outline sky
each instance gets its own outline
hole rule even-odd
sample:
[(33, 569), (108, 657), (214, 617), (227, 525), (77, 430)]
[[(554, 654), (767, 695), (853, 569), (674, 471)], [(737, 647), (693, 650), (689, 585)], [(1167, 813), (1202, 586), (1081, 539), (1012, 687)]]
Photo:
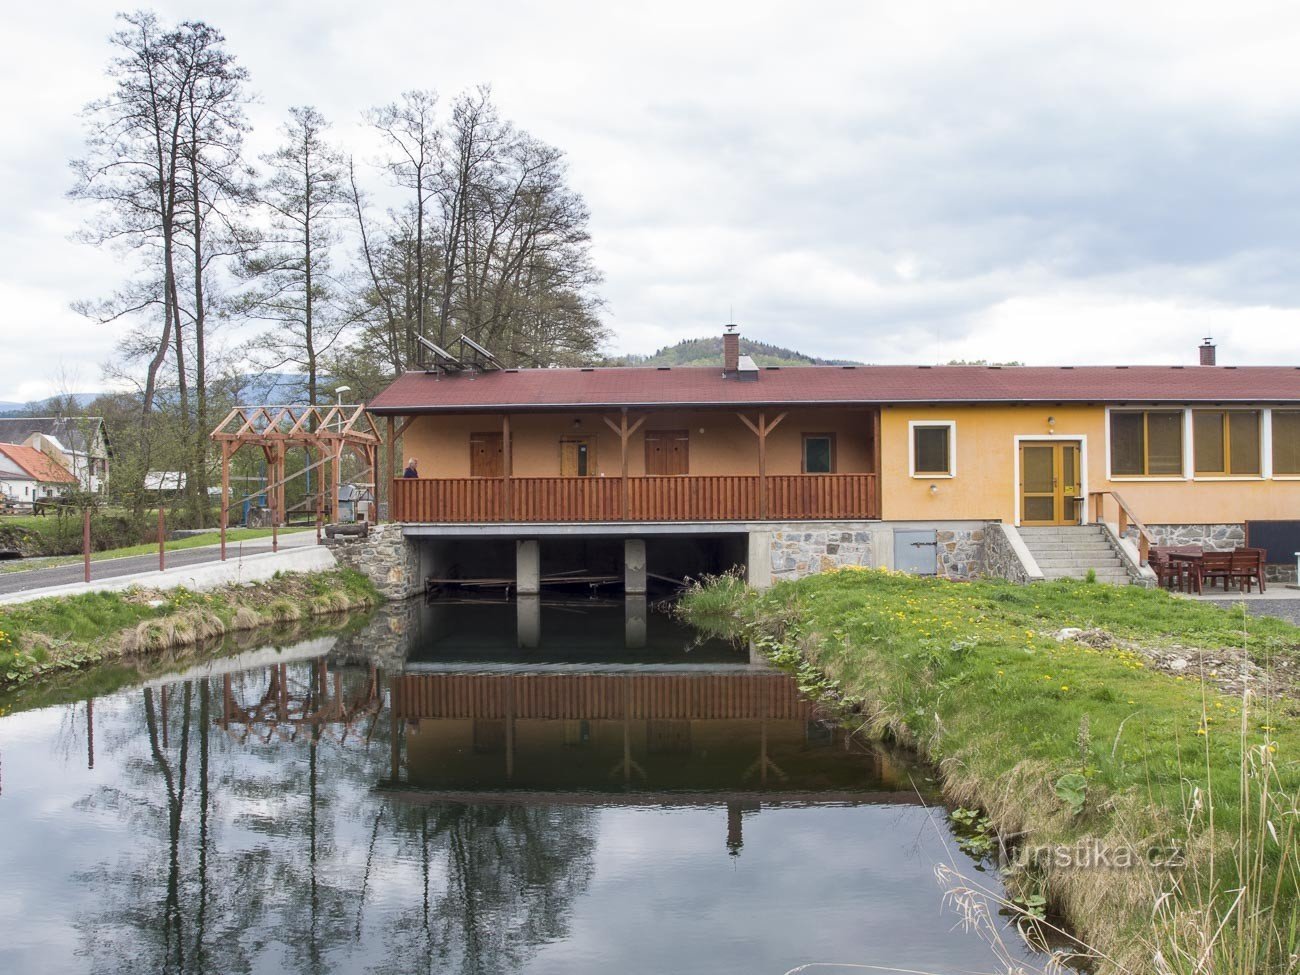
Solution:
[[(313, 104), (334, 122), (334, 135), (368, 165), (377, 158), (360, 113), (411, 88), (435, 88), (446, 102), (469, 86), (490, 82), (502, 116), (566, 152), (571, 184), (588, 202), (612, 352), (648, 352), (683, 338), (714, 335), (733, 316), (744, 335), (818, 355), (879, 363), (929, 363), (960, 359), (1061, 363), (1192, 363), (1202, 337), (1213, 334), (1223, 364), (1300, 363), (1300, 4), (1278, 2), (969, 3), (571, 2), (422, 3), (213, 0), (153, 6), (163, 19), (198, 18), (218, 26), (253, 78), (251, 155), (270, 149), (290, 105)], [(58, 391), (104, 388), (101, 366), (120, 343), (123, 328), (93, 324), (70, 310), (72, 301), (108, 295), (123, 278), (121, 259), (72, 239), (88, 210), (65, 196), (71, 180), (66, 161), (82, 152), (81, 105), (104, 93), (113, 7), (99, 0), (60, 0), (57, 5), (25, 4), (6, 15), (6, 56), (0, 70), (0, 400), (28, 400)]]

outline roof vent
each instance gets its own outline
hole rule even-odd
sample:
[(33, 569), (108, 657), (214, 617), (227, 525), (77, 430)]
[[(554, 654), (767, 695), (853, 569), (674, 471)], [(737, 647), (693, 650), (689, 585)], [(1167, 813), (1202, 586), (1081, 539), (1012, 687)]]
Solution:
[(741, 355), (738, 359), (738, 363), (737, 378), (741, 381), (756, 381), (759, 377), (759, 369), (752, 357), (745, 355)]
[(595, 372), (594, 367), (582, 367), (579, 371), (586, 372)]
[(842, 365), (841, 368), (848, 370), (854, 370), (858, 366), (849, 364), (851, 365)]
[(933, 368), (932, 366), (928, 365), (921, 365), (916, 368), (921, 369), (929, 369)]
[(670, 371), (672, 367), (666, 366), (656, 366), (657, 371)]
[(779, 371), (782, 367), (775, 365), (769, 365), (764, 368), (768, 371)]

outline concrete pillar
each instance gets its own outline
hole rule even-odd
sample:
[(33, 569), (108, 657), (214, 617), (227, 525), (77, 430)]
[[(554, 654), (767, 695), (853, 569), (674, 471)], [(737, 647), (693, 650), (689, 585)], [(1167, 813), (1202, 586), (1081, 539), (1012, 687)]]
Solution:
[(638, 594), (628, 593), (625, 597), (625, 648), (630, 649), (641, 649), (646, 646), (648, 613), (647, 599), (644, 593)]
[(535, 649), (540, 645), (541, 629), (541, 618), (540, 595), (519, 595), (516, 600), (517, 616), (517, 644), (520, 649)]
[(750, 531), (748, 535), (747, 568), (747, 582), (753, 588), (762, 590), (772, 586), (772, 558), (771, 553), (772, 531)]
[(647, 578), (645, 541), (641, 539), (626, 539), (624, 543), (625, 593), (630, 594), (644, 594), (647, 589)]
[(540, 593), (540, 552), (538, 540), (521, 540), (517, 542), (516, 589), (518, 595), (535, 595)]

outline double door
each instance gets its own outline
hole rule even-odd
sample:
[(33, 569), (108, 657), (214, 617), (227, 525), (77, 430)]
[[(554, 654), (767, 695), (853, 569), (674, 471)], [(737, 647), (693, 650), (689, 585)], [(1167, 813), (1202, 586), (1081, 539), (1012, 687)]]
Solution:
[(1070, 525), (1080, 522), (1083, 489), (1080, 470), (1080, 444), (1075, 441), (1054, 441), (1050, 442), (1022, 442), (1020, 449), (1020, 462), (1021, 524), (1029, 526)]

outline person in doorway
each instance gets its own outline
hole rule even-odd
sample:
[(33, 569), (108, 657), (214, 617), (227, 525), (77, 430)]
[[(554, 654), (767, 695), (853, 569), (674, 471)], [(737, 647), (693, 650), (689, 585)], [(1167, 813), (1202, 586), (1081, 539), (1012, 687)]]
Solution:
[(418, 478), (417, 461), (415, 458), (409, 458), (403, 474), (403, 478)]

